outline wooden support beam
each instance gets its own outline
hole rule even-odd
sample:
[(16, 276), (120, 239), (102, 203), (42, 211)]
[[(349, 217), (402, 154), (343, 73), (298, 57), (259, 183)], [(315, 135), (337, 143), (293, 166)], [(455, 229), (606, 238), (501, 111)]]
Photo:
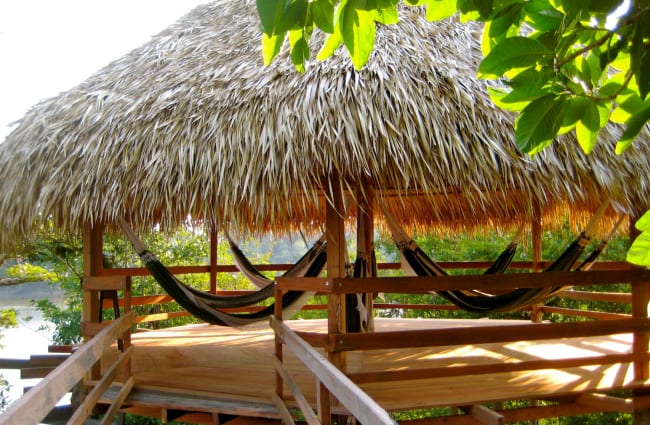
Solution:
[[(340, 188), (341, 184), (338, 174), (331, 176), (329, 187), (333, 188), (330, 194), (331, 198), (326, 204), (326, 229), (327, 255), (327, 278), (331, 286), (333, 279), (345, 277), (346, 252), (344, 214), (345, 209)], [(341, 294), (330, 294), (328, 298), (328, 334), (340, 333), (346, 331), (345, 316), (345, 296)], [(323, 425), (328, 425), (332, 424), (330, 391), (322, 382), (318, 390), (318, 414)], [(339, 352), (329, 352), (328, 357), (330, 362), (340, 369), (345, 371), (345, 356)]]
[(471, 406), (462, 408), (467, 414), (475, 419), (479, 422), (484, 425), (505, 425), (505, 417), (499, 413), (492, 410), (483, 405), (473, 405)]
[(576, 402), (578, 405), (591, 406), (601, 409), (603, 411), (611, 411), (627, 413), (632, 413), (634, 408), (634, 404), (632, 399), (630, 399), (615, 397), (604, 394), (586, 393), (577, 397)]

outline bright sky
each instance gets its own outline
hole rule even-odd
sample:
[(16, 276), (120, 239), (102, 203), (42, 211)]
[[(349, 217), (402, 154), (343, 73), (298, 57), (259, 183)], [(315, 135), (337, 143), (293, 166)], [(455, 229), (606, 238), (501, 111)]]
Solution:
[(1, 0), (0, 5), (0, 144), (11, 130), (9, 124), (23, 116), (27, 109), (42, 99), (49, 98), (78, 84), (100, 68), (146, 42), (152, 36), (164, 29), (197, 5), (210, 0), (113, 0), (109, 2), (96, 0)]

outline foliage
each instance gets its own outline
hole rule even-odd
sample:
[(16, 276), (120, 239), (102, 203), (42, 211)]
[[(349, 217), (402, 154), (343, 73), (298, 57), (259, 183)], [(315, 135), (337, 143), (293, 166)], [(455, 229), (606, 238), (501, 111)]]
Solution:
[[(0, 329), (3, 329), (17, 326), (16, 317), (16, 310), (11, 309), (0, 311)], [(0, 412), (4, 410), (9, 403), (9, 396), (8, 391), (10, 387), (9, 383), (8, 383), (1, 373), (0, 375)], [(0, 332), (0, 341), (3, 336)], [(1, 344), (0, 348), (2, 348)]]
[[(520, 112), (515, 127), (516, 139), (522, 152), (535, 153), (547, 146), (559, 134), (573, 130), (584, 152), (590, 152), (595, 145), (599, 131), (609, 122), (624, 123), (626, 127), (616, 148), (618, 154), (628, 148), (650, 118), (650, 100), (645, 98), (650, 90), (650, 3), (643, 1), (617, 0), (589, 1), (555, 0), (403, 0), (407, 5), (426, 6), (428, 20), (440, 20), (460, 12), (462, 20), (477, 20), (485, 22), (483, 40), (484, 59), (478, 68), (479, 77), (499, 80), (505, 86), (491, 90), (493, 98), (500, 107)], [(316, 58), (325, 59), (341, 46), (345, 46), (356, 69), (360, 70), (367, 62), (374, 48), (376, 24), (391, 25), (399, 21), (397, 0), (258, 0), (257, 5), (263, 32), (263, 57), (268, 65), (278, 54), (286, 38), (289, 42), (291, 59), (299, 71), (303, 71), (310, 54), (308, 46), (313, 31), (316, 27), (329, 35)]]
[(626, 259), (631, 263), (639, 265), (650, 266), (650, 211), (648, 211), (635, 223), (635, 227), (641, 232), (634, 241), (630, 248)]

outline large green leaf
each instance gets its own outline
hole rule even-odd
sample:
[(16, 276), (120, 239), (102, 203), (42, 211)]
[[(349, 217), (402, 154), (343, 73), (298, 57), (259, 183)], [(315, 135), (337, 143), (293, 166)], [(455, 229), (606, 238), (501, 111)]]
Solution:
[(385, 25), (390, 25), (395, 24), (399, 22), (399, 18), (398, 11), (396, 5), (395, 6), (379, 9), (376, 12), (375, 17), (375, 21)]
[(334, 32), (334, 27), (333, 23), (334, 17), (334, 3), (330, 0), (315, 0), (310, 3), (311, 11), (315, 25), (323, 31), (330, 34)]
[(309, 59), (310, 53), (307, 36), (305, 38), (305, 31), (301, 29), (299, 30), (294, 30), (289, 32), (289, 39), (291, 51), (290, 53), (292, 61), (296, 68), (300, 73), (305, 71), (304, 62)]
[(492, 12), (493, 8), (494, 0), (457, 0), (457, 7), (463, 14), (467, 14), (473, 12), (477, 12), (482, 19), (488, 19)]
[(638, 230), (643, 231), (634, 241), (630, 247), (627, 256), (627, 261), (634, 264), (648, 267), (650, 264), (650, 211), (648, 211), (637, 221), (635, 225)]
[(305, 27), (308, 8), (308, 0), (290, 0), (286, 2), (281, 18), (276, 20), (274, 33), (279, 35), (288, 31), (297, 30), (301, 29)]
[(267, 66), (272, 62), (279, 52), (286, 36), (286, 33), (281, 35), (282, 36), (276, 35), (268, 36), (265, 32), (262, 35), (262, 52), (264, 64)]
[(499, 78), (508, 70), (516, 68), (524, 68), (533, 66), (553, 53), (537, 40), (519, 36), (505, 39), (493, 47), (489, 54), (484, 58), (479, 67), (478, 71), (481, 78)]
[(317, 55), (317, 60), (324, 60), (331, 56), (343, 43), (342, 37), (339, 31), (335, 31), (334, 33), (328, 36), (326, 40), (321, 49)]
[(434, 21), (444, 19), (449, 17), (455, 14), (458, 10), (456, 6), (456, 0), (429, 0), (425, 3), (427, 4), (426, 17), (427, 20)]
[(518, 146), (525, 153), (534, 153), (539, 151), (540, 147), (545, 146), (553, 140), (558, 133), (562, 123), (562, 114), (565, 108), (565, 98), (552, 95), (548, 95), (537, 99), (532, 102), (522, 110), (516, 121), (515, 128), (515, 134)]
[(506, 34), (510, 27), (514, 25), (518, 26), (522, 18), (523, 3), (520, 3), (510, 5), (499, 11), (499, 12), (492, 20), (489, 29), (489, 36), (493, 38), (497, 38)]
[(276, 26), (282, 18), (285, 4), (285, 0), (257, 0), (256, 4), (262, 27), (263, 32), (269, 36), (275, 33)]
[(553, 31), (559, 28), (563, 23), (564, 19), (564, 15), (550, 4), (548, 0), (532, 0), (523, 5), (527, 16), (526, 21), (532, 24), (533, 27), (539, 31), (544, 32)]
[(339, 24), (342, 37), (356, 70), (360, 70), (366, 63), (374, 47), (375, 35), (375, 21), (374, 23), (375, 12), (358, 9), (354, 6), (353, 2), (348, 2), (344, 5), (340, 5), (343, 9), (339, 18)]
[(647, 106), (631, 116), (626, 123), (627, 127), (616, 146), (616, 153), (619, 154), (626, 150), (634, 141), (640, 132), (650, 119), (650, 106)]

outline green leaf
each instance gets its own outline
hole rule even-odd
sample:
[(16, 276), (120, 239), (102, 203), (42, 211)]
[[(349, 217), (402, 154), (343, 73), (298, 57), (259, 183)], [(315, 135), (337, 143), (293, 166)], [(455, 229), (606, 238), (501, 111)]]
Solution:
[(262, 27), (263, 33), (270, 36), (275, 33), (276, 24), (279, 23), (284, 11), (285, 0), (257, 0), (256, 4)]
[(429, 0), (425, 3), (427, 4), (426, 15), (426, 19), (430, 21), (435, 21), (444, 19), (449, 17), (455, 14), (458, 10), (456, 6), (456, 0)]
[(487, 56), (483, 59), (478, 70), (481, 78), (497, 78), (503, 75), (507, 71), (514, 68), (521, 68), (530, 67), (535, 65), (546, 57), (552, 55), (552, 52), (536, 40), (519, 36), (507, 38), (496, 45), (495, 45)]
[(310, 53), (308, 42), (305, 36), (305, 32), (302, 30), (294, 30), (289, 32), (289, 40), (291, 48), (291, 52), (290, 53), (292, 61), (299, 73), (300, 72), (304, 72), (305, 70), (304, 62), (309, 59)]
[(321, 49), (317, 55), (317, 60), (324, 60), (333, 55), (334, 52), (343, 44), (343, 40), (340, 32), (336, 31), (334, 33), (329, 35), (326, 40)]
[(580, 121), (584, 114), (590, 102), (587, 98), (580, 96), (567, 100), (565, 110), (563, 116), (562, 127), (572, 127), (576, 125), (576, 123)]
[(315, 0), (310, 3), (311, 11), (315, 25), (323, 31), (330, 34), (334, 32), (334, 3), (330, 0)]
[(279, 34), (294, 30), (298, 30), (305, 27), (308, 8), (308, 0), (289, 0), (285, 5), (281, 18), (276, 20), (274, 31), (275, 34)]
[(635, 224), (635, 228), (641, 232), (645, 232), (650, 231), (650, 211), (647, 211)]
[(627, 261), (633, 264), (647, 267), (650, 266), (650, 211), (648, 211), (637, 221), (635, 225), (638, 230), (643, 231), (633, 242), (627, 254)]
[(528, 105), (529, 101), (523, 102), (518, 102), (514, 103), (510, 102), (503, 102), (502, 99), (510, 93), (504, 91), (487, 87), (488, 94), (495, 105), (502, 109), (511, 111), (520, 112), (524, 107)]
[(519, 3), (516, 3), (505, 8), (500, 11), (495, 18), (491, 20), (491, 24), (489, 28), (489, 37), (495, 38), (507, 34), (508, 30), (514, 25), (518, 26), (522, 18), (522, 14), (523, 4)]
[(576, 134), (577, 140), (582, 149), (586, 154), (590, 154), (594, 147), (599, 133), (599, 129), (595, 130), (596, 131), (591, 130), (582, 123), (582, 121), (578, 121), (576, 125)]
[(518, 146), (525, 153), (537, 152), (540, 148), (549, 144), (557, 135), (561, 126), (562, 120), (562, 114), (565, 108), (566, 100), (562, 97), (558, 97), (554, 95), (548, 95), (537, 99), (532, 102), (522, 110), (515, 123), (515, 134)]
[(468, 14), (474, 12), (478, 13), (481, 19), (488, 19), (492, 13), (494, 0), (457, 0), (457, 9), (461, 11), (464, 14)]
[(576, 135), (579, 143), (584, 152), (587, 154), (591, 153), (596, 142), (598, 134), (601, 128), (602, 118), (602, 112), (597, 103), (590, 99), (585, 99), (587, 100), (582, 117), (579, 120), (576, 125)]
[(513, 90), (506, 96), (502, 100), (507, 103), (526, 101), (531, 101), (544, 95), (548, 94), (548, 90), (544, 88), (554, 76), (554, 73), (549, 69), (544, 68), (540, 70), (529, 68), (519, 73), (508, 81), (508, 84)]
[(643, 52), (641, 56), (639, 70), (638, 74), (634, 75), (636, 76), (639, 93), (642, 99), (645, 99), (647, 95), (650, 90), (650, 48), (646, 47)]
[(391, 25), (395, 24), (399, 22), (399, 18), (398, 11), (396, 5), (395, 6), (381, 9), (377, 9), (374, 19), (378, 22), (385, 25)]
[(344, 5), (340, 5), (343, 9), (339, 18), (339, 23), (343, 41), (347, 48), (355, 68), (359, 70), (365, 65), (374, 47), (375, 31), (374, 12), (357, 9), (349, 2)]
[(264, 64), (266, 66), (270, 65), (279, 52), (284, 41), (286, 34), (268, 36), (265, 32), (262, 35), (262, 52)]
[(527, 22), (531, 23), (534, 28), (541, 32), (548, 32), (556, 30), (562, 25), (564, 16), (560, 11), (556, 9), (546, 0), (533, 0), (526, 3), (524, 9), (526, 12)]
[(650, 119), (650, 106), (647, 106), (631, 116), (626, 123), (627, 127), (616, 146), (616, 153), (619, 154), (626, 150), (634, 141), (639, 133)]

